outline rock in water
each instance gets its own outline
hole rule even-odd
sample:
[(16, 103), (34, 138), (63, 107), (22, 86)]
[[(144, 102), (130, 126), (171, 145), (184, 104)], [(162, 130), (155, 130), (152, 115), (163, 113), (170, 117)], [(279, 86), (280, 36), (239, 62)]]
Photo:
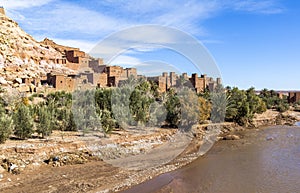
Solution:
[(238, 140), (241, 138), (239, 136), (235, 135), (228, 135), (224, 137), (223, 136), (223, 140)]

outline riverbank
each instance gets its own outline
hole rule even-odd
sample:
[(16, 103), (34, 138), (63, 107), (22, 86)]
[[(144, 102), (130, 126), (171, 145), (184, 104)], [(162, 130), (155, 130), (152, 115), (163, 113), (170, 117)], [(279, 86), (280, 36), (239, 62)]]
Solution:
[[(98, 134), (90, 135), (83, 137), (78, 133), (56, 133), (50, 138), (46, 140), (34, 139), (23, 141), (9, 141), (1, 146), (1, 156), (2, 164), (0, 184), (0, 192), (114, 192), (124, 190), (159, 175), (182, 167), (195, 160), (204, 152), (198, 150), (212, 144), (204, 143), (206, 139), (204, 137), (211, 127), (217, 126), (221, 129), (216, 139), (237, 139), (243, 137), (235, 133), (246, 129), (239, 127), (232, 123), (224, 123), (219, 125), (199, 125), (193, 127), (191, 133), (187, 135), (180, 133), (174, 129), (161, 129), (149, 128), (145, 131), (116, 131), (106, 138)], [(260, 115), (256, 119), (256, 126), (262, 123), (279, 123), (279, 116), (283, 116), (280, 123), (290, 124), (291, 117), (294, 117), (294, 122), (300, 115), (294, 112), (289, 112), (285, 115), (274, 114), (276, 112), (268, 112), (264, 115)], [(10, 162), (18, 166), (18, 175), (8, 173), (6, 167)]]

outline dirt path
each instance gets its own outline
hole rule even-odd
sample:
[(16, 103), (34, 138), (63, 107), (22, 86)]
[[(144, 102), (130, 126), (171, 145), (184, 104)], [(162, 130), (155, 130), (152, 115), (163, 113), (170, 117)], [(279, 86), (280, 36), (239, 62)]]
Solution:
[[(5, 144), (1, 144), (1, 159), (9, 158), (14, 163), (18, 160), (18, 166), (22, 167), (29, 159), (30, 163), (19, 175), (15, 175), (2, 171), (3, 175), (0, 179), (0, 192), (9, 193), (33, 193), (40, 192), (45, 193), (68, 192), (114, 192), (136, 184), (164, 172), (176, 169), (172, 166), (156, 168), (153, 170), (151, 166), (157, 166), (167, 162), (181, 153), (189, 143), (187, 136), (180, 134), (180, 136), (176, 135), (170, 138), (174, 132), (171, 130), (155, 130), (151, 133), (142, 135), (140, 134), (134, 134), (130, 135), (126, 133), (126, 137), (121, 137), (118, 135), (114, 135), (106, 139), (99, 139), (96, 137), (82, 138), (71, 133), (62, 140), (59, 133), (55, 134), (48, 142), (40, 141), (39, 139), (23, 141), (9, 141)], [(120, 159), (116, 158), (114, 165), (104, 161), (94, 161), (90, 159), (83, 164), (71, 165), (67, 164), (60, 167), (54, 167), (50, 164), (43, 163), (43, 161), (51, 155), (57, 155), (62, 159), (66, 154), (61, 155), (61, 151), (72, 152), (81, 149), (87, 149), (94, 148), (97, 154), (99, 149), (103, 153), (103, 147), (108, 150), (104, 150), (113, 155), (107, 157), (115, 157), (112, 151), (119, 152), (123, 152)], [(131, 155), (132, 152), (140, 151), (141, 148), (145, 148), (146, 155), (142, 154), (136, 155)], [(129, 167), (124, 167), (123, 163), (128, 163)], [(132, 167), (138, 170), (132, 171)], [(114, 148), (109, 149), (112, 144)], [(154, 149), (150, 149), (153, 145)]]
[(101, 161), (97, 161), (93, 162), (90, 162), (83, 165), (72, 165), (59, 167), (57, 168), (49, 166), (42, 166), (37, 170), (26, 171), (19, 175), (10, 175), (11, 182), (5, 181), (0, 182), (2, 186), (8, 186), (0, 189), (2, 193), (22, 193), (20, 192), (28, 193), (32, 192), (33, 193), (40, 192), (40, 193), (73, 192), (87, 192), (99, 187), (102, 187), (102, 189), (109, 188), (111, 184), (116, 182), (117, 180), (121, 180), (127, 177), (126, 172), (122, 173), (119, 169), (112, 166)]
[(111, 164), (114, 166), (128, 169), (133, 170), (142, 170), (151, 168), (166, 164), (173, 160), (185, 150), (190, 143), (192, 139), (192, 137), (188, 135), (181, 132), (177, 132), (172, 138), (171, 140), (158, 147), (153, 149), (150, 151), (143, 154), (132, 156), (130, 156), (123, 158), (108, 160), (106, 160), (106, 162)]

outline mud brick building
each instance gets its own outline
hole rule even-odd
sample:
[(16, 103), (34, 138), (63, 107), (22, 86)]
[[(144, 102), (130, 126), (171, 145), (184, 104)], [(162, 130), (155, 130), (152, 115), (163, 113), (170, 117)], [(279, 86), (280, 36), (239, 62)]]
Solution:
[(80, 64), (81, 69), (82, 68), (89, 67), (89, 58), (87, 54), (85, 52), (77, 50), (69, 50), (71, 51), (66, 51), (66, 58), (69, 64), (70, 63)]
[(147, 77), (147, 80), (156, 83), (158, 86), (159, 92), (166, 92), (170, 87), (175, 86), (176, 86), (177, 82), (177, 81), (179, 77), (175, 72), (171, 72), (168, 74), (167, 72), (163, 72), (161, 76)]
[(87, 54), (79, 49), (80, 48), (76, 48), (65, 46), (60, 45), (55, 43), (54, 41), (47, 38), (45, 38), (41, 43), (47, 46), (48, 46), (52, 47), (58, 51), (62, 54), (62, 58), (51, 59), (52, 62), (58, 64), (62, 64), (69, 68), (73, 70), (77, 70), (80, 68), (88, 67), (89, 65), (89, 59), (90, 61), (88, 54)]
[(48, 75), (47, 73), (47, 83), (55, 88), (55, 91), (64, 91), (73, 92), (75, 88), (76, 84), (76, 75), (72, 75), (58, 74), (53, 74), (49, 73)]
[(295, 103), (300, 102), (300, 92), (289, 92), (288, 98), (288, 102), (291, 103)]
[(161, 76), (149, 77), (147, 77), (147, 80), (153, 82), (157, 84), (160, 92), (165, 92), (172, 87), (181, 85), (182, 84), (194, 88), (197, 93), (203, 92), (206, 89), (213, 91), (218, 84), (221, 84), (221, 79), (219, 78), (218, 77), (215, 81), (212, 77), (207, 77), (207, 75), (202, 75), (199, 77), (197, 73), (192, 74), (191, 78), (185, 73), (184, 73), (180, 76), (175, 73), (176, 72), (171, 72), (168, 74), (167, 72), (163, 72)]
[(120, 81), (122, 81), (126, 80), (130, 77), (133, 76), (131, 77), (137, 78), (137, 72), (136, 68), (125, 68), (125, 69), (119, 66), (107, 66), (106, 69), (107, 74), (108, 78), (107, 85), (111, 87), (113, 86), (114, 87), (119, 85)]

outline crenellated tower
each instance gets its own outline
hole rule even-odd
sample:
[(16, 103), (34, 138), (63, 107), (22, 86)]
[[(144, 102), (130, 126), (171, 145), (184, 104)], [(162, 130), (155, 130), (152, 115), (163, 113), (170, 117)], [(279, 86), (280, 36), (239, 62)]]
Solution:
[(3, 6), (0, 6), (0, 14), (6, 15), (5, 14), (5, 10)]

